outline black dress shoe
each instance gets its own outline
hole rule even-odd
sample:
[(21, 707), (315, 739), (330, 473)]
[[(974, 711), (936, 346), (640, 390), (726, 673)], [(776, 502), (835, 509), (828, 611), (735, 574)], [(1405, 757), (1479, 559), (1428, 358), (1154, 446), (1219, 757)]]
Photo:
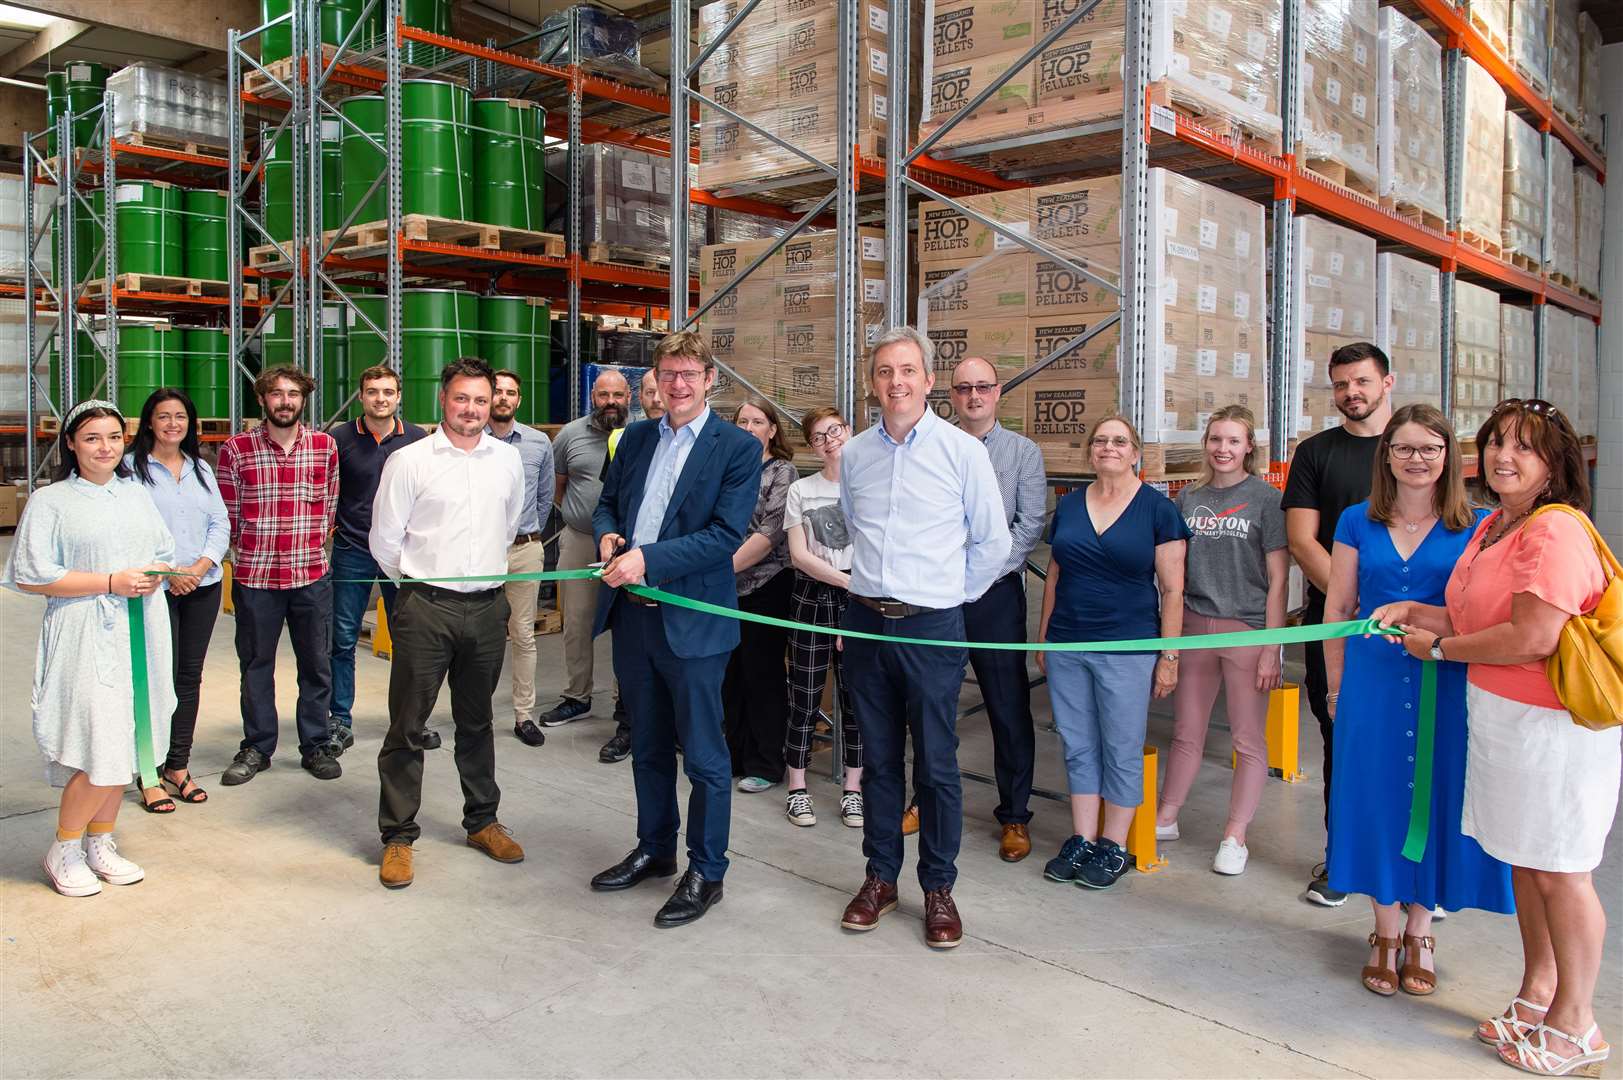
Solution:
[(723, 893), (723, 883), (719, 881), (707, 881), (690, 868), (682, 877), (671, 897), (655, 916), (654, 925), (660, 928), (669, 928), (693, 922), (700, 918), (715, 904), (721, 900)]
[(431, 750), (440, 748), (442, 744), (442, 740), (439, 733), (431, 729), (424, 729), (420, 739), (421, 747), (426, 750)]
[(631, 754), (631, 746), (629, 737), (618, 733), (613, 736), (600, 748), (598, 756), (601, 763), (614, 763), (622, 760)]
[(231, 765), (227, 767), (222, 776), (221, 783), (226, 786), (234, 786), (248, 782), (259, 772), (268, 768), (271, 760), (254, 748), (246, 748), (238, 751)]
[(676, 873), (676, 861), (674, 857), (659, 858), (646, 854), (639, 848), (631, 851), (620, 863), (592, 877), (591, 888), (597, 891), (616, 891), (630, 888), (649, 878), (670, 876)]
[(536, 725), (533, 721), (527, 719), (522, 722), (515, 724), (514, 731), (516, 737), (529, 746), (538, 747), (545, 743), (545, 735)]

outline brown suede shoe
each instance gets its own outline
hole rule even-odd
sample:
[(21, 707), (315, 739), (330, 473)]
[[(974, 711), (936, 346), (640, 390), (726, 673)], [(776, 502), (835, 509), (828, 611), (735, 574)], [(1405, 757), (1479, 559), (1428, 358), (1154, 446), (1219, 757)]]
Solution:
[(914, 804), (906, 809), (902, 817), (902, 832), (904, 836), (917, 834), (920, 827), (920, 820), (918, 807)]
[(412, 845), (404, 843), (387, 843), (384, 848), (379, 874), (380, 882), (387, 888), (396, 889), (408, 886), (414, 881)]
[(957, 947), (962, 941), (962, 927), (961, 920), (951, 895), (950, 886), (925, 892), (925, 932), (926, 944), (933, 948), (944, 949)]
[(494, 860), (505, 863), (516, 863), (524, 860), (524, 851), (504, 825), (493, 823), (467, 836), (467, 844), (481, 850)]
[(843, 928), (856, 931), (866, 931), (874, 929), (881, 917), (897, 908), (897, 887), (871, 874), (866, 877), (863, 885), (844, 911), (841, 922)]
[(1031, 853), (1031, 845), (1028, 829), (1025, 824), (1012, 823), (1003, 825), (999, 853), (1002, 860), (1010, 863), (1021, 861)]

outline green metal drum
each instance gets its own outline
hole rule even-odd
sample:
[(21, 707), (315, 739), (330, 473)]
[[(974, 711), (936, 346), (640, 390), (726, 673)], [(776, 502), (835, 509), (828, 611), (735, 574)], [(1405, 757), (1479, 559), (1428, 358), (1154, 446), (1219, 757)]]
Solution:
[(543, 133), (545, 122), (545, 110), (526, 101), (505, 99), (480, 99), (473, 102), (470, 127), (473, 152), (473, 220), (517, 229), (542, 230), (545, 218)]
[(321, 146), (320, 151), (322, 194), (322, 230), (337, 228), (342, 222), (343, 195), (342, 188), (342, 122), (337, 119), (323, 119), (321, 123)]
[(57, 119), (68, 109), (68, 94), (67, 71), (48, 71), (45, 79), (47, 116), (49, 126), (47, 137), (47, 152), (50, 157), (58, 154), (56, 128)]
[[(335, 45), (340, 44), (352, 26), (358, 22), (366, 0), (320, 0), (318, 5), (322, 43)], [(292, 55), (292, 29), (290, 21), (266, 31), (260, 36), (261, 63), (267, 64)], [(261, 25), (290, 11), (293, 0), (260, 0)], [(365, 28), (351, 40), (351, 48), (362, 47)], [(379, 0), (377, 7), (381, 10), (384, 0)]]
[(226, 280), (229, 272), (227, 223), (228, 195), (223, 191), (186, 190), (182, 194), (185, 275), (189, 277), (220, 281)]
[(482, 296), (478, 300), (480, 337), (478, 354), (496, 369), (508, 369), (518, 373), (522, 383), (522, 400), (517, 420), (526, 424), (543, 423), (550, 415), (549, 398), (551, 336), (550, 308), (544, 302), (523, 296)]
[[(402, 0), (402, 19), (407, 25), (442, 35), (450, 35), (450, 0)], [(407, 65), (430, 66), (444, 61), (448, 56), (445, 50), (418, 41), (406, 41), (402, 50), (402, 58)]]
[(200, 417), (224, 418), (229, 416), (229, 331), (224, 329), (189, 328), (184, 331), (184, 353), (182, 387), (193, 402)]
[[(470, 95), (466, 88), (438, 80), (404, 80), (401, 99), (403, 147), (402, 212), (465, 220), (471, 217), (473, 165), (471, 135), (469, 128)], [(346, 127), (342, 139), (342, 212), (345, 216), (357, 205), (384, 166), (384, 157), (366, 138)], [(357, 127), (382, 143), (385, 124), (385, 108), (381, 96), (364, 95), (344, 100), (339, 109)], [(356, 223), (380, 220), (386, 215), (386, 192), (380, 187), (355, 218)]]
[[(265, 162), (262, 189), (263, 223), (272, 240), (285, 244), (291, 241), (293, 233), (293, 145), (291, 132), (285, 132), (273, 142), (271, 151)], [(256, 246), (260, 238), (255, 236), (253, 242)]]
[[(182, 189), (163, 182), (134, 181), (119, 183), (115, 189), (118, 241), (113, 274), (135, 273), (162, 276), (182, 276), (185, 272), (185, 245)], [(85, 225), (91, 232), (88, 258), (101, 243), (100, 230), (92, 220)], [(91, 199), (98, 215), (104, 213), (104, 192), (97, 190)]]
[[(323, 305), (322, 324), (322, 393), (320, 422), (324, 422), (338, 410), (353, 388), (348, 383), (350, 370), (349, 345), (345, 304), (334, 300)], [(292, 310), (279, 310), (273, 314), (263, 338), (262, 361), (264, 368), (294, 365), (293, 332), (294, 321)]]
[(162, 387), (181, 387), (185, 381), (184, 365), (186, 332), (163, 324), (151, 325), (125, 325), (120, 328), (118, 342), (118, 384), (116, 402), (126, 417), (138, 417), (145, 402), (152, 392)]
[(59, 403), (64, 412), (78, 402), (93, 397), (106, 397), (106, 387), (100, 384), (105, 374), (105, 360), (96, 347), (94, 338), (102, 337), (101, 331), (95, 335), (81, 331), (77, 335), (75, 362), (75, 402)]
[[(99, 113), (83, 115), (102, 104), (108, 72), (107, 66), (97, 62), (77, 60), (68, 62), (65, 68), (67, 104), (76, 118), (73, 123), (73, 139), (75, 147), (90, 146), (101, 118)], [(108, 133), (104, 133), (101, 143), (105, 143)]]
[[(341, 130), (340, 159), (341, 196), (338, 215), (330, 227), (337, 227), (363, 199), (374, 180), (385, 170), (385, 156), (365, 138), (344, 123)], [(369, 134), (381, 144), (384, 140), (385, 118), (384, 99), (378, 95), (360, 95), (347, 98), (339, 105), (341, 114), (357, 128)], [(387, 212), (387, 186), (380, 185), (353, 220), (357, 225), (383, 219)]]
[[(440, 373), (445, 365), (460, 357), (479, 354), (479, 298), (472, 292), (441, 289), (410, 289), (402, 291), (403, 418), (416, 423), (433, 423), (439, 420), (438, 394)], [(372, 365), (386, 363), (387, 351), (383, 341), (357, 317), (351, 329), (351, 367), (357, 373)], [(386, 296), (356, 296), (355, 306), (381, 328), (387, 330)]]

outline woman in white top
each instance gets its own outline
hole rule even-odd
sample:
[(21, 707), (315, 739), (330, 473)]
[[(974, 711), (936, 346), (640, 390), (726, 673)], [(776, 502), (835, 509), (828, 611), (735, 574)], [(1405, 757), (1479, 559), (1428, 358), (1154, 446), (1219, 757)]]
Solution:
[[(789, 488), (784, 518), (790, 557), (795, 573), (792, 601), (793, 620), (829, 628), (841, 626), (847, 603), (852, 553), (851, 540), (839, 501), (841, 453), (849, 428), (837, 409), (825, 406), (809, 410), (801, 420), (802, 434), (823, 463), (820, 471), (797, 481)], [(816, 825), (813, 803), (806, 786), (814, 724), (829, 667), (833, 665), (841, 713), (844, 780), (840, 806), (841, 821), (848, 827), (861, 828), (864, 822), (861, 788), (862, 748), (850, 691), (842, 670), (840, 642), (831, 635), (795, 630), (789, 634), (789, 718), (784, 750), (788, 782), (786, 817), (797, 826)]]

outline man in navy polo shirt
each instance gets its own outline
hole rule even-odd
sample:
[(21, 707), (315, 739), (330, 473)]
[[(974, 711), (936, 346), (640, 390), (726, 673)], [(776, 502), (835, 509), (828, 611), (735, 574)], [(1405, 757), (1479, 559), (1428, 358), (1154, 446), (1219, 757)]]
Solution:
[[(330, 711), (330, 751), (335, 757), (354, 744), (351, 711), (355, 695), (355, 655), (361, 623), (372, 595), (371, 579), (384, 577), (370, 553), (369, 538), (374, 500), (386, 458), (393, 452), (428, 435), (424, 428), (400, 420), (401, 382), (398, 373), (381, 364), (361, 372), (359, 397), (364, 413), (358, 420), (341, 423), (330, 431), (338, 446), (340, 481), (332, 555), (334, 629), (331, 648), (332, 692)], [(387, 614), (392, 615), (397, 586), (386, 582), (379, 584)], [(431, 749), (440, 745), (438, 732), (426, 732), (424, 746)]]

